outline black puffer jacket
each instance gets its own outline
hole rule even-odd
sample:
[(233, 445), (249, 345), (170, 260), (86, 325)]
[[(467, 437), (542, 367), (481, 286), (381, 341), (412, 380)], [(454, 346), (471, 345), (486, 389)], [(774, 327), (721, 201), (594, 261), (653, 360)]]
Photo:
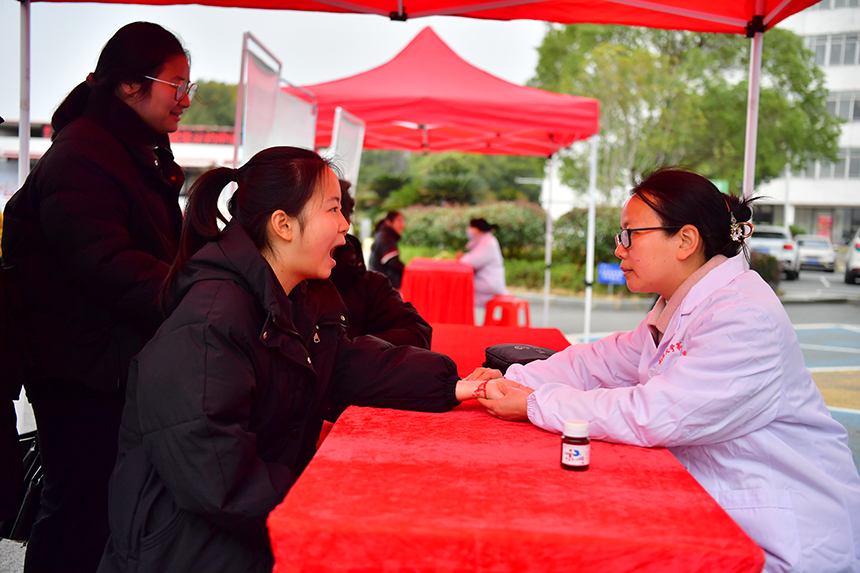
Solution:
[(345, 308), (331, 281), (305, 281), (286, 296), (271, 269), (240, 225), (230, 224), (220, 240), (200, 249), (178, 280), (178, 305), (153, 339), (133, 361), (120, 436), (120, 451), (110, 487), (110, 538), (99, 571), (175, 572), (198, 571), (271, 571), (272, 561), (265, 522), (269, 512), (282, 500), (313, 454), (328, 404), (355, 404), (441, 412), (455, 406), (456, 367), (448, 357), (413, 347), (393, 347), (373, 337), (362, 337), (362, 344), (348, 340), (343, 325)]
[(62, 129), (21, 189), (7, 202), (2, 243), (4, 273), (18, 300), (16, 319), (26, 352), (16, 358), (29, 362), (24, 374), (29, 380), (50, 378), (73, 380), (101, 390), (115, 390), (123, 388), (131, 357), (141, 349), (163, 320), (156, 299), (176, 252), (182, 220), (177, 197), (185, 179), (181, 169), (173, 160), (167, 136), (152, 132), (135, 111), (112, 94), (93, 91), (84, 114)]
[(346, 243), (335, 250), (334, 256), (336, 265), (332, 272), (331, 278), (348, 309), (348, 321), (347, 334), (351, 339), (363, 335), (373, 335), (397, 346), (408, 345), (429, 349), (431, 344), (432, 328), (421, 316), (411, 303), (405, 303), (384, 274), (366, 270), (359, 240), (351, 235), (346, 235)]
[(400, 289), (404, 270), (404, 265), (399, 257), (399, 245), (400, 236), (395, 230), (388, 226), (383, 224), (374, 237), (368, 266), (370, 270), (383, 273), (388, 277), (394, 288)]

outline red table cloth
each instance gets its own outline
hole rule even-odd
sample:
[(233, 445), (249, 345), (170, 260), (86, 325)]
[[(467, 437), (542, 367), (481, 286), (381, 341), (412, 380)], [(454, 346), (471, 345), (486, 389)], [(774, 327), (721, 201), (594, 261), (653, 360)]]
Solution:
[(419, 258), (415, 257), (405, 267), (401, 288), (401, 294), (404, 301), (411, 302), (424, 319), (430, 322), (474, 325), (474, 280), (472, 267), (454, 260)]
[(351, 407), (340, 417), (329, 436), (283, 502), (269, 516), (268, 524), (275, 560), (275, 573), (386, 572), (628, 572), (761, 572), (764, 562), (764, 552), (743, 532), (667, 450), (592, 442), (590, 469), (582, 473), (560, 469), (560, 437), (524, 423), (505, 422), (491, 417), (473, 401), (450, 412), (438, 414)]
[(490, 346), (505, 343), (518, 343), (542, 347), (558, 351), (571, 345), (562, 332), (555, 328), (533, 328), (494, 326), (474, 326), (447, 324), (432, 324), (433, 331), (432, 335), (431, 350), (447, 355), (452, 358), (457, 365), (458, 373), (461, 377), (466, 377), (485, 362), (485, 349)]

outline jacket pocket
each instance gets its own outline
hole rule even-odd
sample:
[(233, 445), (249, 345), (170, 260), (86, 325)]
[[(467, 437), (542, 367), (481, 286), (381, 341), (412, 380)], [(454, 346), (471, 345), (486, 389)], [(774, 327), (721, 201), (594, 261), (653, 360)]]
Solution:
[(766, 553), (766, 563), (765, 570), (769, 573), (794, 571), (800, 565), (801, 549), (796, 518), (790, 492), (786, 490), (760, 489), (751, 490), (734, 490), (714, 492), (714, 498), (735, 521)]

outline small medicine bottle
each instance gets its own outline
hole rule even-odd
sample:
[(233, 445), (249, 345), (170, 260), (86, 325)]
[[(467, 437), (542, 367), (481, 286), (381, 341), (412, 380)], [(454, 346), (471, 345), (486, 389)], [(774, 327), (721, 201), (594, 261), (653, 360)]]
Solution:
[(561, 466), (564, 470), (583, 471), (589, 469), (590, 455), (589, 421), (580, 420), (565, 420), (563, 428), (563, 435), (561, 447)]

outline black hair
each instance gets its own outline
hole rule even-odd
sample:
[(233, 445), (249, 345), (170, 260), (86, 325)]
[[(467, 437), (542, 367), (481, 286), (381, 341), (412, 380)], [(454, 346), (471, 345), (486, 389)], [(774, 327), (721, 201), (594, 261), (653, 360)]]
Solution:
[(378, 232), (386, 223), (392, 223), (398, 218), (396, 217), (402, 216), (400, 212), (395, 210), (391, 210), (387, 212), (385, 217), (377, 223), (374, 229), (374, 233)]
[(485, 233), (490, 231), (494, 232), (499, 229), (498, 225), (488, 223), (485, 219), (481, 218), (475, 218), (470, 220), (469, 226), (476, 228), (479, 232)]
[(318, 184), (329, 169), (336, 170), (332, 164), (313, 151), (294, 147), (272, 147), (259, 152), (239, 169), (223, 167), (210, 170), (198, 178), (190, 189), (177, 256), (162, 290), (162, 307), (166, 304), (173, 280), (188, 259), (207, 243), (218, 239), (222, 232), (217, 221), (226, 222), (218, 207), (218, 199), (225, 186), (232, 182), (237, 182), (237, 188), (228, 205), (234, 222), (241, 225), (259, 250), (269, 248), (268, 221), (273, 212), (280, 210), (297, 219), (300, 230), (304, 224), (303, 215), (305, 206), (315, 194)]
[(139, 83), (141, 87), (138, 97), (146, 97), (151, 91), (152, 81), (145, 78), (146, 75), (157, 77), (165, 63), (170, 59), (177, 56), (190, 56), (178, 39), (173, 34), (157, 24), (146, 22), (134, 22), (121, 27), (108, 41), (102, 50), (95, 70), (87, 80), (74, 88), (59, 106), (52, 117), (52, 126), (54, 135), (84, 112), (91, 91), (99, 90), (113, 93), (121, 83)]
[[(706, 261), (719, 254), (729, 257), (737, 255), (742, 247), (743, 238), (735, 242), (731, 236), (731, 220), (732, 214), (738, 223), (751, 221), (752, 215), (752, 204), (757, 198), (740, 199), (731, 195), (721, 193), (711, 181), (697, 173), (674, 166), (658, 168), (632, 189), (631, 196), (637, 196), (658, 214), (663, 226), (679, 228), (689, 224), (697, 228), (702, 239)], [(678, 233), (670, 230), (666, 234)]]
[(355, 205), (355, 200), (349, 192), (349, 190), (352, 186), (350, 182), (339, 178), (339, 182), (341, 190), (341, 211), (344, 218), (351, 223)]

